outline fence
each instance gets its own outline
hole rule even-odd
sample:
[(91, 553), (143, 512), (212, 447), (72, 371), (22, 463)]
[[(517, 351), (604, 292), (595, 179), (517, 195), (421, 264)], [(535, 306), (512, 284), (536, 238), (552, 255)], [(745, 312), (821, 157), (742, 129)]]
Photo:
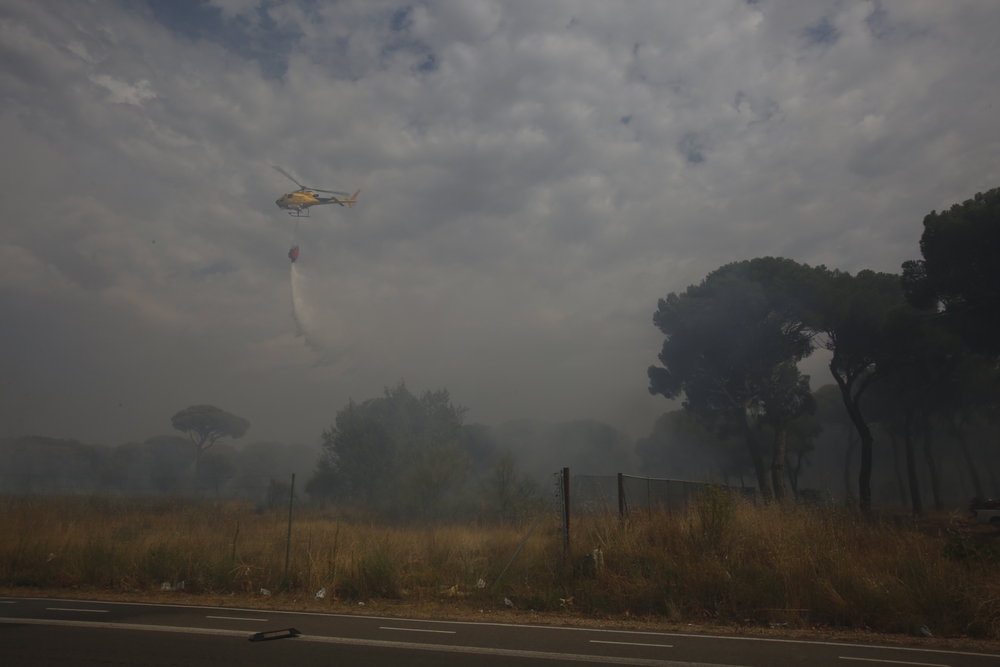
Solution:
[(623, 516), (637, 509), (648, 510), (654, 507), (662, 507), (669, 511), (683, 507), (712, 487), (721, 488), (751, 499), (755, 498), (756, 490), (752, 488), (734, 487), (704, 482), (633, 476), (620, 473), (616, 476), (575, 475), (572, 479), (571, 494), (574, 512), (593, 514), (617, 511)]
[[(0, 473), (0, 495), (99, 495), (152, 497), (175, 496), (245, 500), (265, 504), (269, 507), (280, 505), (288, 495), (290, 474), (262, 476), (239, 475), (229, 480), (172, 476), (129, 477), (125, 476), (83, 476), (24, 473)], [(574, 475), (570, 480), (564, 480), (565, 470), (556, 475), (554, 493), (565, 501), (563, 485), (568, 481), (570, 490), (570, 504), (559, 508), (563, 524), (568, 507), (572, 506), (572, 512), (590, 515), (608, 512), (617, 512), (624, 516), (630, 511), (662, 507), (669, 511), (683, 507), (713, 486), (753, 498), (756, 491), (752, 488), (729, 487), (710, 483), (634, 476), (620, 473), (616, 476)]]

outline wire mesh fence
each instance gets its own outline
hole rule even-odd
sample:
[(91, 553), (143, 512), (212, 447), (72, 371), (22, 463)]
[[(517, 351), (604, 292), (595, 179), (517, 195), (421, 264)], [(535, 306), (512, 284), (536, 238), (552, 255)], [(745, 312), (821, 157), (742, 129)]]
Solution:
[(585, 514), (596, 514), (606, 512), (619, 512), (625, 514), (631, 511), (641, 510), (646, 511), (654, 507), (659, 507), (671, 511), (685, 507), (711, 488), (720, 488), (749, 499), (755, 499), (756, 490), (752, 488), (728, 486), (706, 482), (645, 477), (621, 474), (616, 476), (574, 475), (571, 489), (574, 511)]
[[(229, 479), (197, 478), (190, 476), (94, 476), (24, 473), (0, 473), (0, 495), (91, 495), (157, 497), (176, 496), (248, 501), (269, 506), (281, 505), (289, 495), (290, 474), (270, 475), (239, 475)], [(660, 507), (670, 511), (684, 507), (710, 488), (719, 487), (753, 499), (756, 489), (731, 487), (704, 482), (621, 475), (573, 475), (570, 482), (571, 504), (573, 514), (594, 515), (607, 512), (622, 513)], [(557, 472), (553, 477), (553, 493), (562, 498), (563, 475)], [(560, 523), (565, 525), (567, 508), (560, 504), (552, 504), (560, 516)]]

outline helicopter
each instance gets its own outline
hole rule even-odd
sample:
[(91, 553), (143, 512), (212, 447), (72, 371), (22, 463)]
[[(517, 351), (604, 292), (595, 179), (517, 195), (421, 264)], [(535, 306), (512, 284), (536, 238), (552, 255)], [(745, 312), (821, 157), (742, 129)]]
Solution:
[[(309, 217), (309, 207), (324, 204), (338, 204), (342, 206), (346, 205), (352, 209), (361, 190), (359, 189), (352, 195), (348, 196), (348, 193), (308, 187), (303, 185), (281, 167), (276, 165), (272, 167), (300, 187), (297, 191), (285, 194), (275, 201), (278, 207), (285, 210), (290, 215), (294, 217)], [(322, 197), (316, 193), (327, 193), (330, 197)]]

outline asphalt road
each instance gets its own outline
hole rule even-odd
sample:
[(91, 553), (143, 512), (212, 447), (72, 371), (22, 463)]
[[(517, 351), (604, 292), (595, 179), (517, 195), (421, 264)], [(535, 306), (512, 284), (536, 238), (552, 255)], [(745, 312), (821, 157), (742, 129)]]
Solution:
[[(200, 666), (355, 665), (378, 667), (385, 665), (515, 665), (519, 667), (591, 664), (742, 667), (770, 666), (849, 667), (908, 665), (930, 667), (998, 667), (1000, 654), (897, 646), (750, 637), (463, 622), (227, 608), (31, 598), (0, 598), (0, 663), (14, 667), (58, 665)], [(297, 637), (258, 642), (247, 641), (254, 633), (293, 628), (302, 634)]]

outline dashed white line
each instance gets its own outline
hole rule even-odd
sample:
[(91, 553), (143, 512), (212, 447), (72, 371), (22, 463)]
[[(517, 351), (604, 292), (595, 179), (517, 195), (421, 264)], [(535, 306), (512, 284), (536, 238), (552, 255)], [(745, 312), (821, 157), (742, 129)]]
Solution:
[(414, 632), (432, 633), (441, 634), (456, 634), (456, 631), (432, 630), (426, 629), (412, 628), (396, 627), (380, 626), (379, 630), (390, 630)]
[(924, 667), (951, 667), (948, 665), (934, 663), (914, 662), (893, 660), (883, 659), (865, 658), (845, 656), (839, 656), (840, 659), (849, 660), (869, 662), (905, 665), (912, 665)]
[(673, 645), (661, 644), (655, 644), (631, 642), (610, 641), (602, 640), (590, 640), (590, 643), (619, 645), (632, 646), (650, 647), (673, 648)]
[[(796, 644), (844, 648), (844, 642), (803, 639), (771, 638), (765, 637), (704, 634), (685, 632), (663, 632), (612, 630), (599, 628), (586, 628), (567, 626), (544, 626), (545, 631), (553, 631), (679, 637), (691, 639), (697, 639)], [(975, 657), (998, 658), (1000, 653), (987, 653), (950, 649), (940, 649), (859, 643), (853, 644), (851, 648), (917, 652), (955, 655), (966, 657)], [(390, 616), (373, 615), (364, 617), (370, 621), (389, 620), (418, 620), (422, 623), (485, 627), (523, 628), (537, 630), (543, 626), (512, 623), (473, 621), (451, 621), (428, 619), (402, 619)], [(126, 602), (102, 600), (102, 604), (125, 606), (204, 610), (216, 609), (227, 611), (245, 611), (238, 608), (207, 605), (164, 604), (145, 602)], [(350, 614), (322, 612), (282, 611), (282, 615), (327, 618), (342, 618), (357, 619), (358, 615)], [(22, 601), (47, 602), (52, 598), (28, 597), (18, 598)], [(255, 610), (244, 609), (250, 613)]]
[(47, 608), (45, 610), (54, 611), (78, 612), (85, 613), (109, 613), (109, 610), (101, 609), (68, 608)]
[(10, 600), (0, 600), (0, 604), (16, 604), (17, 602), (18, 601)]
[(269, 620), (265, 618), (234, 617), (228, 616), (215, 616), (209, 615), (205, 618), (214, 619), (230, 620), (243, 621), (248, 621), (265, 622)]

